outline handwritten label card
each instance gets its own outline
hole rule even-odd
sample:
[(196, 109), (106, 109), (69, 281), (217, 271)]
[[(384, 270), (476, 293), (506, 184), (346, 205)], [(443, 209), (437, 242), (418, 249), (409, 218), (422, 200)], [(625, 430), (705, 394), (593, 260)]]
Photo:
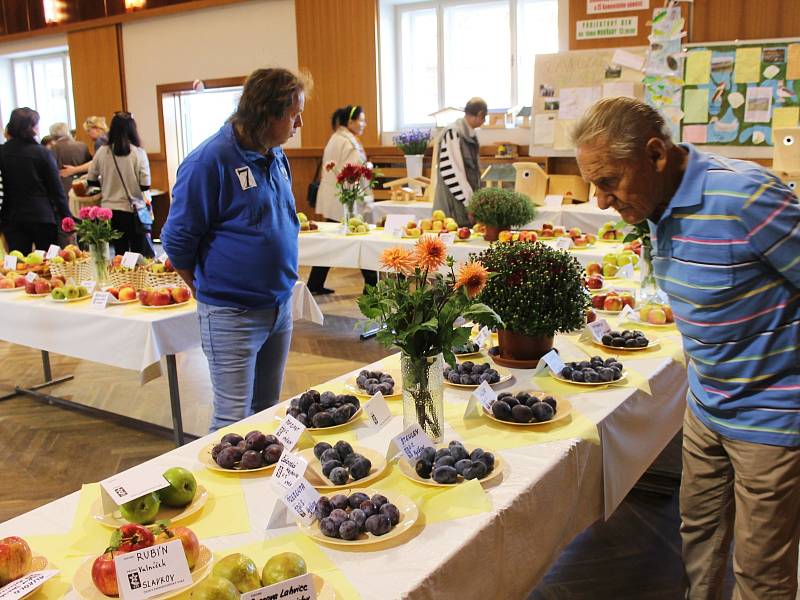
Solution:
[(291, 415), (287, 415), (281, 422), (275, 434), (275, 435), (283, 445), (286, 451), (290, 451), (294, 449), (307, 428), (299, 421)]
[(638, 323), (640, 320), (636, 312), (630, 305), (626, 304), (623, 308), (619, 315), (620, 322), (630, 321)]
[(284, 450), (276, 466), (271, 479), (272, 483), (279, 488), (290, 489), (297, 480), (303, 477), (308, 465), (306, 459), (287, 450)]
[(6, 269), (15, 270), (17, 266), (17, 257), (9, 254), (4, 257), (4, 268)]
[(560, 209), (562, 205), (563, 199), (563, 195), (546, 195), (544, 199), (544, 207), (554, 209)]
[(603, 336), (610, 333), (612, 331), (610, 326), (605, 319), (600, 319), (588, 324), (587, 326), (595, 340), (599, 342), (601, 341)]
[(440, 240), (448, 247), (452, 245), (455, 241), (455, 232), (450, 232), (448, 233), (444, 233), (439, 236)]
[(181, 541), (177, 539), (172, 541), (118, 555), (114, 559), (119, 592), (122, 600), (141, 600), (175, 590), (187, 587), (192, 584), (192, 578)]
[[(165, 487), (169, 484), (162, 474), (151, 469), (135, 469), (128, 472), (121, 473), (100, 481), (101, 489), (113, 502), (117, 506), (151, 492)], [(104, 497), (103, 509), (107, 512), (106, 505)]]
[(299, 477), (292, 485), (281, 498), (284, 507), (291, 511), (298, 520), (307, 525), (311, 524), (314, 520), (316, 507), (321, 497), (320, 495), (305, 478)]
[(125, 252), (121, 262), (121, 266), (128, 269), (134, 269), (141, 257), (140, 253), (130, 252)]
[(554, 248), (561, 250), (569, 250), (573, 246), (573, 242), (571, 237), (560, 237), (555, 241)]
[(57, 257), (61, 249), (59, 245), (51, 244), (48, 249), (46, 253), (45, 257), (47, 260)]
[(109, 292), (95, 292), (92, 296), (91, 307), (97, 309), (105, 309), (110, 301), (111, 296)]
[(38, 277), (37, 273), (33, 272), (29, 272), (25, 277), (26, 282), (31, 282), (35, 281)]
[(0, 600), (18, 600), (28, 595), (34, 590), (59, 573), (59, 570), (44, 570), (30, 573), (9, 583), (0, 589)]
[(565, 366), (557, 351), (553, 349), (541, 358), (534, 371), (533, 376), (537, 376), (545, 372), (548, 368), (552, 371), (557, 374), (561, 372)]
[(479, 331), (476, 337), (475, 342), (479, 348), (483, 348), (490, 342), (491, 338), (491, 333), (487, 326), (483, 326)]
[(248, 592), (241, 595), (239, 600), (316, 600), (317, 594), (314, 586), (313, 575), (309, 573), (307, 574)]
[(388, 214), (384, 224), (384, 230), (398, 238), (395, 232), (399, 230), (401, 237), (406, 224), (411, 220), (413, 220), (413, 216), (406, 214)]
[(362, 405), (367, 418), (367, 424), (371, 427), (379, 428), (387, 421), (391, 418), (391, 412), (380, 390), (374, 394), (371, 399)]
[(407, 428), (400, 434), (391, 440), (387, 453), (387, 460), (391, 460), (395, 456), (394, 448), (398, 448), (412, 465), (425, 447), (435, 447), (431, 439), (419, 424), (413, 424)]
[(465, 419), (477, 418), (482, 417), (483, 408), (487, 411), (491, 411), (491, 406), (497, 398), (497, 394), (486, 381), (482, 381), (480, 386), (471, 393), (464, 415)]

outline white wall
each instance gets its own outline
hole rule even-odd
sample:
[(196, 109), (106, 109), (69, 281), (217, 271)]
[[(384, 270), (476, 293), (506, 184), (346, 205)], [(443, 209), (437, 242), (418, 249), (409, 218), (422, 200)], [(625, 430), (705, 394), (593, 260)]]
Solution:
[[(275, 66), (296, 69), (298, 65), (294, 0), (255, 0), (250, 2), (182, 13), (173, 16), (159, 17), (124, 24), (122, 29), (126, 87), (128, 109), (136, 119), (143, 144), (148, 152), (160, 152), (156, 90), (157, 85), (177, 82), (247, 75), (256, 68)], [(294, 139), (287, 146), (299, 145), (299, 139)]]

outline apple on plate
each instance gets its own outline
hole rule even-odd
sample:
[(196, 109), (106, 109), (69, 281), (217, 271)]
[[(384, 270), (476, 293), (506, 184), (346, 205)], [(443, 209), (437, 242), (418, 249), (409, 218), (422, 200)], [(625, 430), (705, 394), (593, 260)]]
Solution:
[(505, 231), (500, 231), (498, 235), (498, 241), (501, 242), (508, 242), (512, 241), (512, 232), (507, 230), (503, 230)]
[(458, 239), (463, 239), (465, 240), (470, 238), (471, 236), (471, 232), (469, 228), (470, 227), (462, 227), (457, 230), (457, 235)]
[(577, 227), (573, 227), (569, 229), (568, 235), (573, 238), (576, 238), (581, 236), (582, 234), (581, 229)]
[(648, 313), (647, 319), (649, 323), (654, 324), (665, 324), (667, 321), (665, 312), (662, 308), (658, 307), (656, 308), (651, 308)]
[(542, 231), (547, 230), (553, 231), (553, 224), (549, 222), (543, 222), (541, 226)]
[(603, 287), (604, 281), (603, 277), (598, 274), (592, 275), (587, 279), (587, 287), (590, 289), (600, 289)]
[(634, 308), (635, 304), (635, 298), (631, 293), (627, 292), (623, 292), (618, 295), (622, 300), (623, 304)]
[(35, 294), (43, 294), (50, 293), (52, 289), (52, 285), (49, 281), (42, 278), (37, 278), (34, 282)]
[(0, 587), (4, 586), (10, 582), (15, 580), (21, 577), (30, 571), (32, 560), (32, 553), (30, 548), (26, 541), (22, 538), (17, 536), (11, 536), (0, 539)]
[(605, 300), (607, 296), (604, 294), (596, 294), (591, 297), (591, 304), (593, 308), (600, 310), (604, 310), (604, 306)]
[(150, 300), (152, 306), (165, 306), (173, 303), (172, 296), (168, 289), (157, 289), (151, 293)]
[(170, 485), (157, 491), (163, 505), (173, 507), (184, 507), (191, 503), (195, 496), (197, 488), (197, 482), (193, 474), (188, 470), (182, 467), (172, 467), (163, 473), (164, 478), (168, 481)]
[(674, 321), (674, 317), (673, 312), (670, 306), (665, 304), (661, 307), (665, 314), (667, 324), (668, 323), (673, 323)]
[(432, 211), (432, 219), (435, 220), (439, 220), (443, 221), (447, 218), (445, 213), (444, 211), (440, 209), (435, 209), (437, 210)]
[(445, 223), (445, 229), (449, 232), (456, 231), (458, 228), (458, 224), (453, 221), (449, 221)]
[(602, 274), (602, 265), (596, 262), (589, 262), (586, 267), (586, 272), (588, 276)]
[[(419, 228), (423, 231), (428, 231), (432, 229), (433, 225), (432, 226), (433, 221), (431, 219), (427, 218), (426, 219), (422, 219), (419, 224)], [(416, 227), (416, 223), (414, 223), (414, 227)], [(411, 226), (411, 223), (409, 223), (409, 226)]]
[(132, 523), (142, 524), (146, 524), (154, 522), (160, 508), (160, 500), (158, 496), (155, 492), (151, 492), (133, 500), (124, 503), (119, 507), (122, 518)]
[(615, 294), (608, 294), (605, 299), (603, 309), (607, 311), (617, 312), (622, 310), (624, 305), (621, 297)]
[(94, 584), (100, 592), (107, 596), (118, 596), (119, 593), (116, 576), (116, 570), (114, 558), (122, 553), (116, 551), (110, 551), (103, 554), (94, 560), (91, 571), (92, 580)]
[(253, 560), (245, 555), (240, 553), (235, 553), (226, 556), (217, 562), (213, 567), (212, 574), (226, 579), (235, 585), (238, 590), (242, 594), (262, 587), (257, 566)]
[(444, 224), (442, 220), (437, 219), (432, 222), (432, 230), (435, 231), (440, 231), (444, 228)]
[(151, 305), (152, 296), (153, 292), (152, 288), (145, 288), (139, 290), (138, 295), (139, 300), (142, 305), (147, 306)]
[(205, 578), (192, 590), (191, 595), (192, 600), (239, 600), (240, 594), (236, 586), (226, 578), (211, 574)]
[(562, 237), (566, 235), (565, 231), (565, 227), (560, 226), (553, 228), (553, 235), (556, 237)]
[[(5, 277), (5, 278), (0, 279), (0, 289), (13, 289), (15, 286), (15, 282), (13, 279)], [(24, 278), (22, 278), (23, 280), (24, 282)]]
[(616, 276), (619, 269), (615, 264), (607, 263), (603, 267), (603, 273), (604, 277), (612, 278)]
[(588, 245), (588, 243), (585, 237), (583, 236), (573, 237), (573, 244), (577, 247), (584, 247)]
[(193, 531), (186, 527), (169, 527), (163, 524), (156, 527), (155, 544), (160, 544), (178, 539), (181, 541), (188, 565), (190, 569), (194, 568), (200, 554), (200, 543)]
[(188, 288), (184, 287), (175, 287), (170, 289), (171, 296), (175, 303), (179, 304), (186, 302), (190, 299), (190, 292)]
[(113, 287), (110, 287), (105, 290), (107, 292), (116, 299), (119, 299), (119, 292), (117, 288)]
[(151, 546), (155, 543), (154, 533), (148, 528), (138, 524), (130, 523), (121, 526), (112, 533), (109, 547), (122, 553), (130, 552)]
[(590, 308), (586, 310), (586, 317), (587, 323), (591, 323), (595, 321), (597, 317), (596, 313)]
[(119, 288), (117, 298), (121, 302), (128, 301), (136, 299), (136, 289), (129, 285), (124, 285)]
[(282, 581), (303, 575), (307, 573), (307, 566), (305, 560), (298, 554), (291, 552), (283, 552), (272, 557), (267, 561), (263, 568), (261, 578), (261, 582), (263, 586), (273, 585)]
[(35, 288), (35, 281), (36, 280), (32, 281), (25, 280), (25, 292), (32, 295), (36, 293)]

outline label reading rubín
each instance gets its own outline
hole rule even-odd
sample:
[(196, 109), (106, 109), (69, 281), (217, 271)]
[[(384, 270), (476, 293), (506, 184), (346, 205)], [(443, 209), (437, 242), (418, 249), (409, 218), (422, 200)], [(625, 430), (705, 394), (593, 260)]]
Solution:
[(187, 587), (193, 582), (181, 541), (174, 540), (169, 542), (119, 555), (114, 558), (119, 592), (123, 600), (140, 600)]
[(307, 574), (294, 578), (290, 579), (245, 593), (240, 596), (240, 600), (316, 600), (317, 596), (315, 588), (312, 574)]

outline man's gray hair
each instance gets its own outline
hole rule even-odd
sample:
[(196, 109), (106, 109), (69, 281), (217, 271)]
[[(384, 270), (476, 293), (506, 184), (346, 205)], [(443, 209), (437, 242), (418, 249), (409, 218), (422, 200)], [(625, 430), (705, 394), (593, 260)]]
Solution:
[(63, 122), (58, 122), (51, 125), (49, 129), (50, 136), (55, 140), (62, 139), (60, 138), (68, 137), (70, 134), (69, 126)]
[(480, 116), (481, 114), (485, 115), (488, 111), (488, 106), (485, 100), (479, 97), (472, 97), (467, 103), (464, 110), (466, 115)]
[(616, 160), (627, 160), (640, 156), (648, 140), (654, 137), (660, 138), (672, 145), (670, 130), (663, 117), (656, 109), (638, 100), (624, 97), (602, 99), (589, 108), (572, 130), (572, 139), (576, 148), (583, 145), (599, 142), (606, 148), (610, 157)]

